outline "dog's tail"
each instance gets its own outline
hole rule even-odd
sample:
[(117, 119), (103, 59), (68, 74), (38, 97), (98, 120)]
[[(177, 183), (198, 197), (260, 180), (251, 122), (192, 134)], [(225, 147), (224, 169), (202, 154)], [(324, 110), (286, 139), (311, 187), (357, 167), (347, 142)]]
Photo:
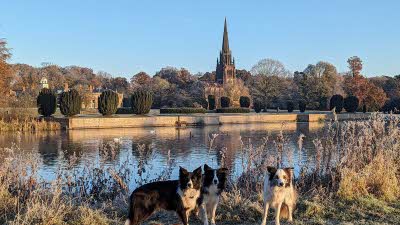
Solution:
[(289, 218), (289, 209), (287, 204), (283, 203), (280, 210), (280, 218), (287, 219)]

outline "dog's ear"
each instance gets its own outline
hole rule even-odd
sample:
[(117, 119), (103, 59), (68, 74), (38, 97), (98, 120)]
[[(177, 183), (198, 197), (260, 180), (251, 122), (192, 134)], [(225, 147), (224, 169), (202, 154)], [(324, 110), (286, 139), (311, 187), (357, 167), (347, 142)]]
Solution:
[(213, 169), (206, 164), (204, 164), (204, 169), (205, 171), (210, 170), (211, 170)]
[(217, 170), (217, 174), (218, 173), (222, 174), (227, 175), (229, 171), (227, 168), (220, 168)]
[(199, 167), (193, 171), (193, 173), (196, 177), (197, 176), (201, 177), (202, 175), (202, 170), (201, 166)]
[(185, 168), (181, 167), (180, 166), (179, 174), (182, 175), (188, 175), (189, 173)]
[(267, 170), (269, 174), (275, 174), (277, 170), (275, 167), (267, 166)]
[(287, 168), (282, 169), (286, 172), (285, 173), (289, 176), (289, 181), (291, 182), (293, 180), (294, 174), (294, 169), (293, 167), (289, 167)]

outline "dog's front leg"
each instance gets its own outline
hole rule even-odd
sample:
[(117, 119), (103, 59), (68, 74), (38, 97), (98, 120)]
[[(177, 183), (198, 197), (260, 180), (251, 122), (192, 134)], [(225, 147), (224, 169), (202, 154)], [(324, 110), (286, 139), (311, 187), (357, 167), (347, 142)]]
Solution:
[(269, 208), (269, 204), (266, 200), (264, 203), (264, 212), (262, 221), (261, 225), (266, 225), (266, 222)]
[(201, 217), (202, 221), (204, 224), (205, 225), (209, 225), (208, 220), (207, 211), (206, 204), (202, 203), (204, 204), (201, 204), (200, 209)]
[(280, 213), (282, 205), (282, 203), (279, 203), (276, 209), (275, 214), (275, 225), (280, 225)]
[(213, 202), (211, 214), (211, 225), (215, 225), (215, 219), (216, 211), (219, 201), (219, 197), (216, 197), (218, 198), (214, 201), (216, 202)]
[(293, 222), (293, 217), (292, 216), (293, 212), (293, 208), (292, 207), (288, 205), (288, 215), (289, 213), (288, 217), (289, 216), (288, 220), (289, 222)]
[(189, 219), (188, 215), (189, 213), (185, 210), (181, 209), (183, 210), (178, 210), (178, 215), (180, 218), (183, 224), (184, 225), (189, 225), (188, 220)]

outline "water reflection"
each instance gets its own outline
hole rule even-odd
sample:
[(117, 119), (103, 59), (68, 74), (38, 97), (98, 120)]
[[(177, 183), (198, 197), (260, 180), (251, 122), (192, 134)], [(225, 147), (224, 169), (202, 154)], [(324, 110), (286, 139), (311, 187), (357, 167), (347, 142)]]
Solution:
[[(324, 124), (316, 123), (291, 123), (279, 124), (255, 124), (229, 125), (188, 128), (161, 127), (155, 128), (103, 129), (75, 130), (60, 132), (33, 134), (17, 134), (9, 133), (0, 137), (0, 147), (10, 147), (12, 142), (18, 142), (22, 152), (30, 152), (41, 155), (42, 161), (41, 167), (46, 176), (55, 172), (58, 167), (63, 165), (73, 157), (76, 161), (77, 168), (86, 162), (103, 163), (117, 165), (127, 158), (131, 158), (135, 168), (148, 167), (147, 173), (151, 176), (161, 171), (169, 160), (173, 160), (175, 167), (172, 173), (173, 177), (177, 175), (178, 166), (183, 166), (189, 169), (193, 169), (205, 163), (215, 167), (220, 164), (223, 156), (227, 167), (236, 173), (240, 172), (241, 160), (239, 159), (241, 150), (250, 145), (256, 147), (261, 145), (268, 136), (267, 149), (274, 158), (274, 140), (281, 129), (288, 140), (288, 148), (294, 149), (293, 164), (307, 163), (313, 160), (314, 154), (312, 140), (319, 135), (318, 133), (322, 128)], [(104, 157), (104, 148), (118, 141), (118, 148), (112, 157)], [(297, 146), (298, 136), (304, 133), (303, 151), (298, 151)], [(211, 147), (210, 141), (215, 137)]]

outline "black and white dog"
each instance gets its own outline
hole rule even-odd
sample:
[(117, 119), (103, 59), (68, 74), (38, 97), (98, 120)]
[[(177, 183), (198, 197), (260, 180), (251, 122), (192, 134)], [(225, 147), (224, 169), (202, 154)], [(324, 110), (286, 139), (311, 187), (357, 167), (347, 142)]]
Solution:
[(268, 166), (267, 171), (264, 182), (264, 213), (261, 225), (266, 225), (268, 212), (269, 208), (275, 209), (275, 224), (278, 225), (280, 224), (280, 218), (286, 218), (289, 222), (293, 221), (292, 215), (296, 204), (297, 198), (297, 192), (294, 185), (294, 181), (293, 168), (277, 168)]
[(227, 180), (228, 169), (225, 168), (213, 169), (206, 164), (204, 166), (204, 171), (203, 182), (201, 191), (201, 195), (198, 202), (198, 205), (200, 209), (201, 218), (204, 224), (204, 225), (208, 225), (208, 219), (210, 218), (212, 225), (215, 225), (215, 215), (221, 193), (225, 190), (226, 186)]
[(154, 213), (157, 209), (162, 209), (176, 212), (184, 225), (188, 225), (188, 222), (190, 214), (196, 207), (201, 194), (202, 178), (202, 171), (201, 167), (197, 168), (193, 172), (189, 172), (180, 166), (179, 176), (179, 180), (164, 181), (149, 183), (142, 186), (133, 191), (130, 197), (129, 210), (128, 218), (125, 223), (125, 225), (138, 225), (140, 224)]

